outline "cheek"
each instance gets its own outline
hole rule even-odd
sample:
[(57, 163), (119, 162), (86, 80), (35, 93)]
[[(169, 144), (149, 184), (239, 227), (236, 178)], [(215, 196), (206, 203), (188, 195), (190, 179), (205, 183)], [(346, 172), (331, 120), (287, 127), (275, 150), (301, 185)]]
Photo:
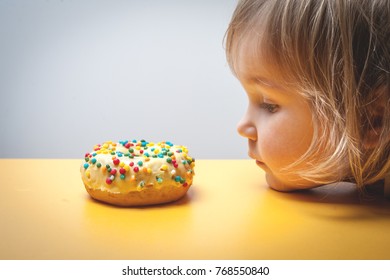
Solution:
[(302, 156), (308, 149), (311, 143), (313, 134), (311, 125), (304, 123), (298, 125), (291, 122), (290, 119), (280, 118), (280, 120), (275, 122), (271, 125), (272, 129), (265, 127), (263, 129), (263, 133), (259, 132), (258, 141), (258, 147), (263, 160), (270, 168), (274, 167), (276, 169), (286, 166), (294, 162)]
[(261, 156), (264, 162), (270, 167), (283, 165), (287, 165), (293, 161), (293, 155), (295, 154), (294, 150), (289, 142), (287, 137), (281, 136), (276, 133), (270, 132), (271, 133), (266, 133), (260, 138), (258, 142), (259, 147)]

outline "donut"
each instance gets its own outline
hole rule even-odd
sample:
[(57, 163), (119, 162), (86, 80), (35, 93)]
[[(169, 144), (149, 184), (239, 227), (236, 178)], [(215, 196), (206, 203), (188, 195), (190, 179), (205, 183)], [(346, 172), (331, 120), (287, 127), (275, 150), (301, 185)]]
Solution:
[(121, 206), (140, 206), (166, 203), (175, 201), (181, 198), (185, 195), (192, 184), (194, 173), (195, 159), (188, 155), (188, 150), (185, 146), (175, 145), (168, 141), (155, 143), (142, 140), (139, 141), (135, 140), (130, 141), (129, 140), (116, 142), (108, 141), (102, 144), (98, 144), (93, 147), (93, 151), (85, 154), (85, 158), (80, 168), (81, 176), (86, 190), (93, 199), (110, 204)]

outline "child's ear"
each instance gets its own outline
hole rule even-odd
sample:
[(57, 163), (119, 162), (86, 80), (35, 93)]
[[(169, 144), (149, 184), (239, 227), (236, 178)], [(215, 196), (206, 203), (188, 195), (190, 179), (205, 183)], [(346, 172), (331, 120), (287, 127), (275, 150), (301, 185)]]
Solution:
[(387, 95), (383, 89), (377, 90), (372, 94), (375, 94), (376, 96), (375, 100), (368, 105), (368, 115), (367, 122), (364, 126), (364, 132), (363, 143), (365, 148), (368, 149), (376, 147), (378, 143), (383, 130), (383, 120), (385, 112), (385, 107), (387, 103)]

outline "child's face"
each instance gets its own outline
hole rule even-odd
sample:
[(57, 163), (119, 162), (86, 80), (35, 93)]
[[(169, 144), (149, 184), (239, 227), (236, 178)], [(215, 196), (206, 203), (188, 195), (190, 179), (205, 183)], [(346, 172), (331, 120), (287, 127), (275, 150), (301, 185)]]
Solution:
[(311, 110), (308, 104), (302, 96), (283, 86), (278, 82), (278, 78), (269, 74), (265, 65), (257, 59), (255, 65), (252, 58), (243, 56), (239, 63), (239, 71), (238, 76), (247, 94), (249, 101), (248, 108), (243, 118), (238, 125), (238, 132), (244, 137), (248, 139), (249, 150), (248, 153), (250, 157), (256, 160), (256, 164), (266, 172), (266, 178), (267, 182), (272, 188), (283, 191), (313, 187), (315, 184), (300, 177), (294, 174), (295, 172), (283, 173), (283, 168), (293, 163), (303, 155), (308, 149), (311, 143), (313, 136), (313, 127)]

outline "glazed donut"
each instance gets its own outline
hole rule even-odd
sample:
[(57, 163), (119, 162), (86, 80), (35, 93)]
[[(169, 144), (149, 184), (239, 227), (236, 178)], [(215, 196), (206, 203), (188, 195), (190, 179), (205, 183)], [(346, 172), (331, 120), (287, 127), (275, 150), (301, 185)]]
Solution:
[(137, 206), (158, 204), (170, 202), (177, 200), (186, 194), (193, 181), (195, 160), (188, 155), (188, 151), (186, 147), (172, 144), (171, 142), (164, 142), (154, 143), (143, 140), (139, 141), (134, 140), (130, 141), (122, 141), (116, 142), (108, 141), (102, 144), (95, 145), (92, 152), (85, 154), (85, 159), (80, 168), (82, 180), (87, 191), (91, 197), (97, 200), (115, 205), (124, 206)]

